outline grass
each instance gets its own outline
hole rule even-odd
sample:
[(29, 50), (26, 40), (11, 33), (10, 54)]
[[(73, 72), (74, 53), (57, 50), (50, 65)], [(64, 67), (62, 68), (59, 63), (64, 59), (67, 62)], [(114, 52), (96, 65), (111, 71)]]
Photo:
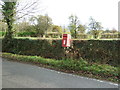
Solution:
[(20, 55), (8, 53), (2, 53), (2, 55), (1, 56), (5, 58), (7, 58), (11, 60), (23, 62), (26, 62), (39, 65), (45, 67), (53, 69), (62, 71), (72, 73), (79, 75), (95, 78), (99, 79), (106, 80), (110, 81), (115, 82), (117, 83), (119, 79), (118, 78), (119, 74), (118, 76), (118, 67), (115, 67), (108, 65), (103, 64), (105, 65), (95, 64), (90, 64), (86, 61), (82, 59), (78, 60), (61, 60), (49, 59), (38, 56), (32, 56)]

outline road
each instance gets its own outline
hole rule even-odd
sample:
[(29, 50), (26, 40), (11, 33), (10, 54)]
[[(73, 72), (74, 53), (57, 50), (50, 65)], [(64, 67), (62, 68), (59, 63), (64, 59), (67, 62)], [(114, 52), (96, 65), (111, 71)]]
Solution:
[(103, 81), (95, 79), (83, 77), (75, 75), (65, 73), (56, 71), (43, 68), (33, 65), (26, 64), (15, 62), (9, 61), (5, 59), (2, 59), (2, 87), (5, 88), (117, 88), (118, 86), (117, 84), (105, 81)]

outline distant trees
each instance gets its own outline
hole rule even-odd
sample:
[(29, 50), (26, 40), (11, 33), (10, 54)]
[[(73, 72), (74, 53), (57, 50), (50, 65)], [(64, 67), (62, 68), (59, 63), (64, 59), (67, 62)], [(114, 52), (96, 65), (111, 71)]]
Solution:
[[(55, 25), (52, 23), (52, 19), (47, 15), (40, 15), (32, 17), (28, 20), (30, 21), (26, 21), (25, 18), (23, 21), (13, 25), (16, 27), (14, 28), (16, 31), (16, 36), (18, 33), (18, 36), (27, 36), (25, 35), (40, 37), (46, 36), (46, 34), (60, 34), (61, 35), (63, 31), (61, 26)], [(31, 35), (32, 34), (34, 35)]]
[(118, 31), (114, 28), (112, 28), (111, 33), (117, 33)]
[(91, 17), (90, 18), (90, 22), (88, 26), (90, 27), (88, 27), (90, 31), (89, 33), (93, 35), (95, 37), (93, 38), (98, 38), (98, 37), (101, 32), (102, 27), (103, 28), (101, 25), (101, 23), (96, 21), (96, 20)]
[(62, 33), (62, 27), (57, 25), (53, 25), (52, 28), (53, 26), (52, 31), (53, 32), (57, 32)]
[(22, 22), (21, 22), (17, 24), (15, 24), (15, 28), (17, 32), (31, 31), (29, 30), (28, 29), (28, 28), (30, 25), (28, 22), (24, 21)]
[(118, 31), (114, 28), (112, 28), (112, 30), (107, 29), (102, 33), (118, 33), (120, 31)]
[(77, 38), (77, 31), (79, 23), (78, 17), (73, 15), (72, 14), (69, 18), (70, 24), (69, 25), (69, 29), (71, 33), (72, 37)]
[[(109, 32), (110, 33), (114, 33), (119, 32), (114, 28), (109, 31), (110, 30), (103, 31), (102, 28), (103, 28), (100, 22), (97, 21), (91, 17), (90, 16), (90, 21), (88, 27), (85, 25), (80, 24), (80, 22), (79, 18), (75, 15), (71, 15), (69, 18), (69, 23), (68, 28), (67, 28), (63, 30), (61, 26), (55, 25), (53, 25), (52, 20), (47, 14), (45, 15), (32, 16), (31, 19), (29, 16), (29, 21), (25, 21), (18, 23), (20, 22), (15, 22), (15, 15), (19, 13), (21, 13), (19, 17), (17, 17), (17, 19), (21, 18), (29, 14), (29, 13), (33, 13), (34, 10), (37, 3), (37, 1), (34, 2), (29, 5), (27, 4), (22, 8), (18, 10), (17, 7), (20, 5), (16, 2), (4, 2), (4, 0), (2, 0), (3, 2), (3, 4), (0, 4), (1, 5), (3, 5), (0, 8), (2, 12), (3, 18), (3, 20), (0, 20), (0, 28), (2, 31), (6, 31), (6, 33), (5, 37), (11, 39), (15, 30), (18, 32), (33, 32), (31, 33), (35, 35), (33, 36), (42, 37), (48, 33), (46, 32), (57, 32), (61, 34), (64, 33), (68, 33), (70, 32), (72, 37), (75, 38), (79, 37), (78, 36), (86, 33), (86, 29), (88, 29), (91, 31), (87, 32), (95, 37), (93, 38), (98, 38), (100, 34), (100, 33), (104, 32), (103, 33)], [(28, 8), (32, 8), (33, 11), (29, 11), (31, 10)], [(27, 10), (24, 14), (23, 10), (24, 11)], [(2, 22), (4, 21), (5, 23)], [(13, 0), (15, 1), (17, 0)]]
[(112, 31), (107, 28), (104, 32), (103, 30), (103, 33), (110, 33)]
[(69, 18), (70, 23), (69, 26), (68, 26), (70, 31), (73, 38), (77, 38), (78, 33), (85, 33), (86, 27), (85, 25), (80, 24), (80, 21), (76, 15), (71, 15)]
[(84, 34), (86, 30), (87, 26), (85, 25), (80, 24), (78, 27), (78, 32)]
[(46, 31), (50, 31), (49, 30), (52, 26), (52, 20), (48, 15), (42, 16), (44, 15), (40, 15), (36, 17), (32, 17), (31, 20), (32, 24), (33, 24), (36, 31), (37, 36), (44, 37), (42, 36), (48, 32)]

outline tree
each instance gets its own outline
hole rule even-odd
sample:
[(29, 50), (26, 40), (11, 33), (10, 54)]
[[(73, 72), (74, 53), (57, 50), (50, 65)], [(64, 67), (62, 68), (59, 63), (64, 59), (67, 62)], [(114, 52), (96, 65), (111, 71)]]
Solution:
[(69, 26), (68, 26), (70, 30), (72, 37), (77, 38), (77, 33), (79, 22), (78, 17), (73, 15), (72, 14), (69, 18), (70, 22)]
[(35, 29), (37, 34), (37, 36), (43, 37), (43, 35), (47, 33), (47, 32), (52, 26), (52, 20), (48, 15), (42, 16), (44, 15), (40, 15), (36, 17), (32, 17), (31, 19), (31, 23), (34, 24)]
[(16, 24), (14, 24), (16, 32), (28, 32), (32, 30), (30, 28), (30, 30), (27, 28), (31, 26), (29, 22), (28, 22), (24, 19), (23, 21)]
[[(16, 24), (14, 24), (14, 35), (17, 36), (21, 36), (18, 34), (25, 33), (26, 35), (25, 36), (35, 36), (36, 38), (36, 34), (35, 30), (36, 32), (34, 25), (30, 25), (28, 22), (24, 21), (23, 22)], [(27, 35), (28, 34), (30, 33), (31, 35)], [(24, 36), (24, 35), (20, 35), (22, 36)], [(34, 35), (32, 35), (32, 34), (33, 34)]]
[(117, 33), (118, 31), (114, 28), (112, 28), (111, 33)]
[(96, 20), (91, 17), (90, 18), (89, 28), (91, 31), (90, 30), (91, 34), (95, 37), (93, 38), (98, 38), (98, 37), (100, 33), (99, 31), (103, 28), (101, 25), (101, 23), (96, 21)]
[(53, 25), (52, 33), (53, 32), (57, 32), (62, 33), (62, 27), (61, 27), (57, 25)]
[(17, 17), (16, 15), (17, 20), (31, 17), (31, 16), (33, 17), (38, 14), (36, 12), (42, 11), (43, 10), (42, 7), (39, 6), (41, 6), (40, 3), (41, 0), (18, 0), (17, 2), (16, 9), (17, 7), (16, 11)]
[(13, 31), (12, 30), (14, 21), (16, 20), (14, 18), (16, 10), (14, 9), (16, 9), (15, 5), (16, 7), (16, 2), (4, 2), (3, 0), (4, 4), (2, 6), (2, 13), (4, 17), (4, 20), (7, 24), (7, 31), (5, 37), (6, 38), (11, 39), (12, 37)]
[(103, 34), (106, 33), (111, 33), (111, 32), (108, 27), (104, 32), (103, 30)]
[(78, 26), (78, 32), (84, 34), (86, 29), (86, 26), (81, 24)]

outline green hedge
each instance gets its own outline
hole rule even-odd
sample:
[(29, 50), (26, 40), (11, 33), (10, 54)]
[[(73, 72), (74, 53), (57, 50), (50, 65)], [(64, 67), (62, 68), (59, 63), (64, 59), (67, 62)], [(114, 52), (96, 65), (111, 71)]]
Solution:
[(61, 46), (61, 41), (59, 40), (40, 40), (24, 39), (14, 39), (10, 41), (4, 40), (2, 42), (3, 46), (2, 44), (2, 51), (4, 52), (8, 52), (16, 54), (29, 55), (34, 55), (41, 56), (47, 58), (51, 58), (60, 59), (62, 58), (64, 54), (64, 50)]
[(120, 38), (120, 33), (106, 33), (101, 35), (101, 39), (105, 39), (104, 38), (108, 39), (112, 38), (112, 39), (116, 38)]
[(2, 44), (2, 50), (3, 52), (7, 52), (16, 54), (27, 55), (34, 55), (41, 56), (47, 58), (62, 59), (64, 58), (69, 59), (76, 59), (78, 60), (82, 58), (86, 60), (90, 63), (94, 62), (103, 64), (118, 65), (119, 61), (119, 54), (118, 56), (120, 49), (119, 40), (73, 40), (73, 47), (67, 48), (63, 48), (62, 45), (62, 41), (60, 40), (42, 40), (38, 39), (34, 40), (30, 39), (13, 39), (10, 41), (6, 41), (8, 40), (3, 39)]
[(114, 65), (118, 65), (119, 58), (120, 44), (119, 46), (120, 40), (89, 40), (87, 41), (74, 41), (73, 43), (74, 49), (76, 49), (79, 54), (77, 55), (82, 56), (82, 58), (86, 59), (90, 62), (98, 62), (103, 64), (107, 63), (108, 64)]
[(19, 32), (18, 31), (17, 36), (22, 37), (28, 36), (35, 37), (36, 35), (36, 33), (34, 32)]

